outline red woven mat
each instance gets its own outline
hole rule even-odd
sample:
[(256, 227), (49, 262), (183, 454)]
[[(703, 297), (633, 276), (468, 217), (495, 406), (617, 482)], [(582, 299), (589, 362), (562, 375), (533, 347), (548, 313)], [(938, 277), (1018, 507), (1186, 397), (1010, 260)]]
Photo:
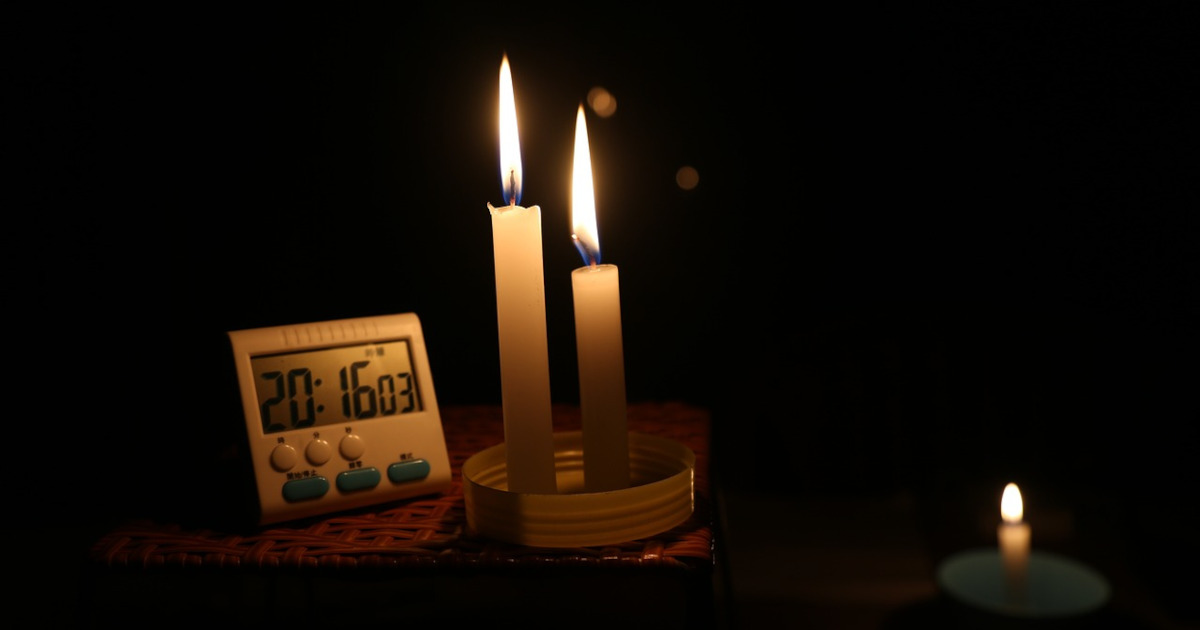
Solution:
[[(694, 513), (686, 522), (655, 537), (609, 546), (559, 549), (526, 547), (475, 537), (467, 532), (461, 481), (461, 465), (473, 454), (503, 441), (503, 422), (499, 406), (444, 406), (441, 411), (452, 471), (452, 485), (444, 493), (293, 524), (273, 525), (245, 535), (144, 520), (126, 522), (98, 540), (91, 550), (91, 559), (105, 566), (134, 568), (206, 566), (226, 568), (364, 568), (419, 567), (476, 568), (561, 565), (711, 567), (714, 558), (708, 469), (710, 417), (706, 410), (678, 402), (632, 404), (628, 409), (629, 430), (676, 440), (692, 449), (696, 456)], [(554, 408), (555, 432), (580, 429), (579, 408), (559, 405)]]

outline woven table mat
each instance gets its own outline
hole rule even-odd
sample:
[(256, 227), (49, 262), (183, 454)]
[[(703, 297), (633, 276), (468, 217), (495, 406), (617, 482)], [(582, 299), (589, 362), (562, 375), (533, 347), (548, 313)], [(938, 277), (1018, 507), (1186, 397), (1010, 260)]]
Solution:
[[(467, 532), (460, 467), (473, 454), (503, 442), (503, 422), (500, 406), (453, 406), (440, 408), (452, 472), (452, 483), (445, 492), (305, 521), (264, 527), (252, 532), (240, 534), (141, 519), (126, 522), (101, 537), (90, 549), (92, 561), (110, 567), (331, 568), (335, 569), (398, 568), (478, 568), (576, 566), (657, 566), (689, 569), (712, 567), (713, 541), (708, 473), (710, 417), (707, 411), (681, 402), (630, 404), (628, 410), (629, 430), (675, 440), (691, 448), (696, 457), (694, 484), (695, 507), (692, 516), (682, 524), (651, 538), (604, 546), (567, 548), (527, 547), (480, 538)], [(580, 430), (581, 422), (578, 407), (557, 405), (553, 409), (555, 431)]]

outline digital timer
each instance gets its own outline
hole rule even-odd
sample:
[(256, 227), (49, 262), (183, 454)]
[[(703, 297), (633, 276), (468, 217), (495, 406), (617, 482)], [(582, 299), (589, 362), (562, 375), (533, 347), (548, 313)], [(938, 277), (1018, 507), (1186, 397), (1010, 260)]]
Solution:
[(414, 313), (398, 314), (234, 331), (228, 333), (234, 355), (260, 509), (259, 524), (268, 524), (438, 492), (448, 487), (451, 479), (448, 455), (419, 319)]

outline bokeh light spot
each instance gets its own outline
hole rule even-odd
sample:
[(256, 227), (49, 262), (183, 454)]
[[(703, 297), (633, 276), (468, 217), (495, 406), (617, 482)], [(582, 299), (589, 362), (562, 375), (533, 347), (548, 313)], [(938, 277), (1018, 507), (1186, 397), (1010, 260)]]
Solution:
[(690, 190), (695, 188), (699, 182), (699, 176), (698, 172), (694, 167), (685, 165), (678, 169), (675, 177), (677, 185), (683, 190)]
[(601, 87), (595, 87), (588, 91), (587, 102), (589, 106), (596, 114), (602, 118), (607, 118), (615, 114), (617, 107), (617, 102), (615, 97), (607, 90)]

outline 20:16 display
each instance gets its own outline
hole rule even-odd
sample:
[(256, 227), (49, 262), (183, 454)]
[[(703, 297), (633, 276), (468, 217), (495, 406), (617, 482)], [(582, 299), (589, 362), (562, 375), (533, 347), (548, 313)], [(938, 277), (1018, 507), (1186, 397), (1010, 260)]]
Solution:
[[(259, 357), (251, 359), (263, 430), (268, 433), (407, 413), (420, 410), (421, 405), (413, 371), (408, 340), (338, 347), (306, 352), (288, 353)], [(337, 388), (327, 387), (329, 375), (336, 375)]]

